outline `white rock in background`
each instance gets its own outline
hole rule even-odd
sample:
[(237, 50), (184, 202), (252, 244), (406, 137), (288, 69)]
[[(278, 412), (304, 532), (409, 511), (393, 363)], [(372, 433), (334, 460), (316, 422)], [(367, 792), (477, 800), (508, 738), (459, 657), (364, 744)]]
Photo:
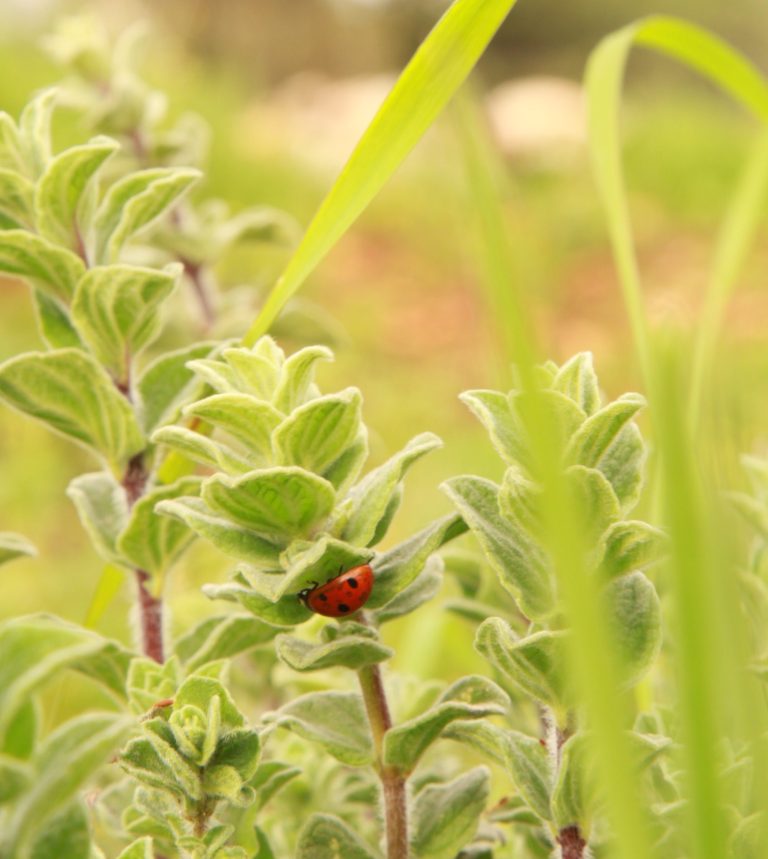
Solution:
[(583, 148), (587, 138), (586, 104), (582, 85), (568, 79), (553, 77), (530, 77), (505, 82), (492, 89), (486, 97), (486, 105), (493, 134), (503, 152), (509, 156), (529, 155), (558, 156)]

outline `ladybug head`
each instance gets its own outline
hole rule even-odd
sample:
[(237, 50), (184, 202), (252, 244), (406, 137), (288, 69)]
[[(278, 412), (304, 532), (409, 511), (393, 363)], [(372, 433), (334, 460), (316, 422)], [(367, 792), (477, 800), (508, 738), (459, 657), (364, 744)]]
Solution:
[(298, 599), (306, 605), (308, 600), (309, 595), (319, 586), (319, 582), (309, 582), (309, 586), (299, 591), (297, 595)]

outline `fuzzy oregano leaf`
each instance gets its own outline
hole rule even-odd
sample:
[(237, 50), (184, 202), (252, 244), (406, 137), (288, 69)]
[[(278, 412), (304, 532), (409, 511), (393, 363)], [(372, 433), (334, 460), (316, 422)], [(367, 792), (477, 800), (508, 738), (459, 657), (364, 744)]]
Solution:
[(0, 230), (0, 272), (22, 278), (50, 297), (66, 304), (71, 300), (77, 283), (85, 271), (85, 265), (80, 257), (70, 251), (60, 247), (33, 233), (23, 230)]
[(126, 525), (118, 537), (116, 547), (120, 555), (138, 568), (154, 576), (162, 575), (176, 560), (194, 538), (194, 533), (179, 520), (157, 514), (155, 508), (160, 502), (184, 496), (191, 496), (200, 488), (201, 478), (190, 475), (169, 485), (155, 487), (141, 497), (132, 508)]
[(94, 633), (61, 620), (43, 615), (35, 615), (10, 620), (0, 625), (0, 650), (4, 655), (0, 668), (0, 737), (12, 722), (15, 715), (31, 693), (57, 673), (65, 668), (72, 668), (101, 682), (112, 693), (121, 700), (125, 695), (125, 684), (130, 654), (117, 644)]
[(190, 630), (175, 643), (174, 650), (185, 665), (185, 669), (189, 672), (211, 661), (231, 657), (271, 641), (279, 631), (276, 627), (267, 624), (250, 615), (238, 614), (231, 614), (206, 619)]
[(125, 559), (118, 551), (116, 546), (118, 537), (128, 522), (129, 508), (125, 490), (108, 471), (79, 475), (67, 487), (67, 494), (74, 504), (81, 522), (96, 549), (103, 559), (118, 565), (125, 565)]
[(144, 447), (145, 443), (128, 400), (121, 395), (106, 372), (93, 358), (77, 349), (62, 349), (47, 353), (29, 353), (0, 364), (0, 397), (16, 409), (45, 423), (53, 429), (100, 454), (109, 462), (119, 468)]
[(510, 731), (506, 733), (505, 756), (505, 765), (516, 787), (532, 811), (543, 820), (551, 820), (550, 799), (554, 784), (555, 775), (551, 759), (547, 750), (537, 739), (515, 731)]
[(276, 571), (281, 569), (280, 558), (281, 548), (245, 526), (237, 525), (222, 516), (214, 514), (201, 499), (194, 497), (182, 497), (177, 499), (161, 501), (156, 508), (156, 512), (179, 519), (200, 536), (208, 540), (221, 551), (228, 555), (245, 562), (258, 569)]
[[(88, 815), (83, 801), (75, 800), (41, 825), (38, 829), (27, 852), (28, 859), (58, 859), (65, 856), (69, 859), (89, 859), (93, 856)], [(25, 859), (23, 852), (17, 859)]]
[(138, 413), (142, 428), (147, 435), (158, 427), (173, 422), (186, 404), (194, 399), (197, 392), (202, 389), (203, 385), (187, 365), (188, 362), (206, 357), (217, 345), (211, 342), (206, 342), (163, 354), (153, 361), (143, 370), (136, 383), (136, 392), (138, 399)]
[(276, 542), (287, 542), (293, 538), (306, 535), (332, 512), (335, 500), (333, 488), (327, 481), (299, 467), (278, 467), (250, 472), (239, 478), (231, 478), (217, 474), (203, 483), (202, 497), (212, 510), (237, 524), (260, 533)]
[(410, 440), (405, 448), (365, 476), (350, 492), (348, 496), (352, 502), (352, 510), (342, 535), (343, 539), (355, 544), (368, 546), (373, 544), (374, 537), (382, 538), (384, 534), (379, 532), (379, 524), (386, 513), (399, 484), (408, 468), (421, 457), (442, 444), (439, 438), (431, 433), (424, 433)]
[(378, 556), (374, 564), (375, 585), (367, 604), (367, 608), (374, 609), (386, 606), (399, 595), (404, 593), (416, 580), (425, 568), (431, 554), (438, 550), (442, 545), (466, 532), (467, 527), (462, 518), (455, 514), (450, 514), (432, 523), (411, 537)]
[(600, 564), (602, 573), (609, 578), (617, 578), (631, 572), (643, 569), (656, 563), (662, 559), (667, 550), (668, 540), (664, 532), (642, 521), (625, 520), (614, 523), (601, 538), (604, 545), (602, 559)]
[(38, 230), (44, 238), (75, 251), (81, 242), (80, 231), (84, 225), (78, 223), (78, 210), (81, 199), (92, 177), (110, 156), (119, 149), (119, 144), (110, 138), (99, 136), (85, 144), (66, 149), (50, 161), (38, 184), (35, 200)]
[(565, 633), (544, 630), (519, 638), (505, 621), (499, 618), (488, 618), (476, 631), (475, 648), (497, 669), (528, 695), (560, 712), (567, 708), (569, 697), (567, 693), (565, 673)]
[(131, 359), (156, 338), (163, 326), (159, 308), (175, 288), (182, 268), (177, 265), (161, 270), (124, 265), (91, 267), (78, 283), (72, 303), (72, 319), (82, 338), (99, 361), (119, 380), (127, 380)]
[(552, 382), (552, 388), (567, 396), (579, 406), (587, 416), (592, 415), (600, 406), (601, 400), (597, 376), (594, 370), (592, 357), (591, 353), (585, 352), (574, 356), (565, 363), (558, 369)]
[(367, 766), (373, 761), (373, 746), (361, 697), (357, 694), (327, 691), (311, 693), (301, 696), (280, 709), (264, 717), (266, 722), (289, 730), (310, 741), (319, 745), (328, 753), (343, 763), (353, 766)]
[(20, 557), (29, 556), (35, 556), (37, 552), (33, 544), (21, 535), (9, 532), (0, 532), (0, 565)]
[(201, 175), (198, 171), (185, 168), (153, 168), (129, 174), (111, 186), (95, 215), (94, 224), (97, 240), (95, 257), (98, 264), (113, 263), (117, 261), (123, 246), (135, 233), (151, 224), (182, 196)]
[(319, 475), (324, 475), (335, 461), (339, 459), (358, 434), (361, 419), (360, 414), (362, 399), (358, 389), (350, 388), (339, 393), (316, 398), (297, 408), (280, 424), (273, 436), (275, 450), (284, 463), (299, 466)]
[(614, 635), (623, 667), (624, 682), (628, 685), (633, 685), (641, 679), (655, 659), (661, 644), (661, 612), (659, 599), (652, 582), (639, 571), (611, 581), (607, 589), (607, 601)]
[(412, 811), (413, 833), (411, 841), (413, 851), (419, 859), (453, 859), (475, 834), (480, 816), (485, 808), (490, 790), (489, 771), (484, 767), (478, 767), (446, 784), (430, 785), (422, 790), (415, 799)]
[(383, 761), (388, 765), (393, 766), (404, 772), (411, 772), (425, 751), (452, 721), (478, 719), (488, 716), (505, 714), (510, 701), (505, 692), (493, 682), (480, 676), (469, 676), (458, 681), (445, 691), (436, 704), (420, 716), (398, 725), (387, 731), (384, 740)]
[(121, 852), (116, 859), (154, 859), (155, 855), (153, 848), (152, 837), (146, 836), (135, 841)]
[(0, 223), (4, 228), (11, 229), (17, 227), (30, 230), (34, 229), (34, 184), (22, 174), (11, 170), (0, 169)]
[(518, 602), (522, 611), (529, 617), (537, 619), (547, 617), (555, 608), (555, 586), (550, 572), (544, 564), (533, 564), (530, 555), (523, 552), (520, 542), (515, 540), (515, 535), (510, 523), (501, 513), (499, 507), (499, 486), (483, 478), (471, 476), (461, 476), (446, 481), (442, 486), (479, 541), (490, 563), (499, 576), (502, 583)]
[(81, 786), (104, 761), (130, 729), (132, 720), (124, 716), (113, 714), (90, 713), (65, 723), (47, 737), (36, 753), (32, 761), (37, 776), (33, 787), (19, 802), (10, 827), (10, 842), (15, 844), (20, 854), (24, 855), (25, 847), (31, 844), (42, 823), (52, 817), (70, 801)]
[(335, 816), (323, 814), (314, 814), (309, 819), (300, 833), (297, 846), (296, 859), (380, 859), (380, 854), (368, 845), (345, 823)]
[(362, 636), (345, 636), (324, 644), (317, 644), (282, 633), (275, 641), (277, 656), (291, 668), (301, 672), (319, 670), (331, 667), (341, 666), (357, 671), (364, 666), (380, 663), (394, 656), (393, 650), (373, 638)]

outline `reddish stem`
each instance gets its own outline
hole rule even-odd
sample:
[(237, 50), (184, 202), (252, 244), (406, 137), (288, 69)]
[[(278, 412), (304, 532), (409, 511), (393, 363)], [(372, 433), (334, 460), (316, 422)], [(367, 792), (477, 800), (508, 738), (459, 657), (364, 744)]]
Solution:
[[(144, 570), (135, 569), (138, 589), (140, 620), (142, 635), (142, 648), (145, 655), (160, 663), (164, 662), (163, 629), (163, 600), (154, 596), (147, 586), (151, 579), (150, 574)], [(148, 474), (145, 467), (143, 453), (139, 453), (130, 460), (123, 476), (122, 485), (125, 490), (129, 507), (132, 507), (144, 492), (148, 478)]]
[(164, 660), (163, 633), (162, 625), (163, 621), (163, 608), (162, 599), (154, 597), (147, 588), (147, 583), (151, 580), (151, 576), (145, 570), (135, 570), (138, 585), (139, 603), (142, 637), (142, 648), (145, 655), (162, 664)]
[(561, 859), (583, 859), (585, 850), (587, 843), (582, 836), (578, 826), (574, 825), (562, 828), (557, 837), (557, 842), (560, 847), (561, 855)]

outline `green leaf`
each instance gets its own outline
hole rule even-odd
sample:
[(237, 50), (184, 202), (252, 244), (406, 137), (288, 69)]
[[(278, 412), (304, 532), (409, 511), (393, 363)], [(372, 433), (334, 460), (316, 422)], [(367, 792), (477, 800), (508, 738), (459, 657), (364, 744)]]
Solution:
[(21, 174), (12, 170), (0, 169), (0, 214), (9, 220), (13, 226), (33, 231), (35, 222), (34, 209), (34, 185), (31, 181)]
[(476, 536), (493, 569), (497, 572), (503, 585), (513, 596), (526, 616), (535, 619), (545, 618), (555, 609), (555, 587), (550, 570), (540, 557), (529, 552), (530, 545), (523, 546), (508, 520), (503, 517), (499, 509), (499, 487), (487, 479), (470, 476), (460, 476), (447, 481), (440, 487), (445, 491)]
[(116, 547), (119, 554), (135, 566), (153, 576), (160, 576), (173, 564), (193, 540), (195, 535), (182, 521), (157, 514), (155, 507), (161, 502), (191, 495), (197, 491), (201, 483), (201, 477), (190, 476), (179, 480), (168, 486), (158, 486), (145, 493), (132, 507), (127, 523), (117, 539)]
[(289, 414), (300, 405), (304, 404), (313, 392), (313, 383), (315, 367), (318, 361), (333, 361), (333, 354), (330, 349), (322, 346), (310, 346), (297, 351), (286, 359), (280, 372), (279, 380), (273, 398), (273, 406), (285, 414)]
[(659, 600), (652, 583), (640, 572), (635, 572), (612, 581), (608, 586), (607, 595), (613, 632), (624, 669), (624, 680), (627, 685), (633, 685), (638, 682), (654, 662), (661, 645), (661, 612)]
[(0, 565), (20, 557), (27, 556), (33, 556), (38, 553), (33, 544), (21, 535), (9, 532), (0, 532)]
[(371, 638), (359, 636), (347, 636), (328, 643), (318, 645), (292, 636), (281, 634), (276, 639), (276, 652), (279, 658), (294, 670), (304, 672), (339, 666), (357, 670), (365, 666), (382, 662), (392, 657), (395, 653), (392, 649)]
[(220, 700), (222, 725), (227, 729), (243, 727), (245, 721), (229, 693), (219, 681), (212, 678), (194, 675), (186, 679), (177, 691), (174, 700), (174, 709), (179, 709), (190, 704), (207, 713), (210, 702), (215, 697)]
[(51, 88), (39, 92), (24, 108), (20, 116), (18, 125), (19, 131), (18, 139), (24, 160), (35, 177), (39, 176), (44, 170), (51, 156), (51, 136), (50, 129), (52, 113), (56, 105), (57, 91)]
[(38, 229), (42, 237), (77, 252), (82, 243), (81, 232), (84, 225), (78, 222), (79, 211), (81, 199), (91, 179), (108, 158), (119, 149), (119, 143), (101, 135), (84, 144), (67, 149), (51, 160), (37, 185), (35, 201)]
[(202, 498), (211, 509), (237, 524), (255, 531), (274, 541), (286, 543), (293, 538), (310, 535), (332, 512), (335, 500), (333, 488), (327, 481), (298, 467), (279, 467), (252, 471), (236, 479), (217, 474), (203, 483)]
[(377, 533), (379, 524), (386, 513), (399, 484), (408, 468), (422, 456), (443, 444), (438, 437), (431, 433), (423, 433), (410, 441), (404, 449), (365, 476), (350, 492), (348, 497), (352, 502), (352, 510), (342, 535), (343, 539), (354, 544), (366, 546), (372, 545), (373, 536), (384, 536)]
[(363, 702), (359, 694), (327, 691), (310, 693), (299, 697), (275, 712), (265, 715), (264, 720), (279, 727), (285, 728), (318, 745), (338, 760), (351, 766), (367, 766), (373, 761), (374, 753)]
[(596, 774), (595, 764), (590, 753), (588, 734), (580, 733), (569, 738), (561, 748), (561, 756), (557, 779), (553, 790), (551, 804), (554, 823), (560, 828), (572, 825), (576, 825), (588, 832), (595, 809)]
[(252, 343), (269, 328), (286, 302), (365, 208), (429, 127), (467, 76), (513, 5), (515, 0), (456, 0), (421, 45), (369, 126), (336, 182), (318, 211), (245, 339), (247, 343)]
[(600, 569), (607, 578), (614, 578), (651, 566), (663, 558), (667, 550), (668, 539), (665, 533), (642, 521), (624, 520), (613, 524), (602, 537), (604, 546)]
[(503, 393), (491, 390), (471, 390), (461, 394), (459, 398), (478, 419), (486, 430), (495, 449), (505, 463), (509, 465), (515, 465), (527, 462), (527, 451), (525, 441), (515, 413), (512, 408), (509, 397)]
[(281, 569), (280, 559), (280, 547), (262, 537), (251, 529), (235, 524), (224, 518), (213, 513), (199, 498), (189, 497), (160, 502), (156, 508), (157, 513), (178, 518), (196, 533), (210, 542), (224, 553), (240, 560), (245, 561), (257, 568), (275, 571)]
[(35, 748), (37, 740), (39, 723), (38, 709), (34, 700), (30, 698), (16, 710), (15, 714), (0, 740), (0, 753), (11, 755), (17, 759), (26, 760), (30, 758)]
[(231, 474), (240, 475), (250, 470), (252, 466), (247, 458), (220, 442), (211, 440), (208, 436), (181, 426), (163, 426), (152, 434), (151, 439), (153, 443), (167, 446), (194, 462)]
[(188, 362), (205, 357), (212, 352), (217, 344), (210, 342), (205, 342), (161, 355), (146, 367), (137, 380), (135, 387), (138, 400), (137, 407), (140, 423), (145, 433), (149, 435), (158, 427), (174, 422), (185, 405), (195, 399), (202, 390), (204, 386), (187, 365)]
[(585, 547), (590, 547), (599, 542), (602, 536), (621, 516), (621, 510), (616, 496), (609, 482), (601, 472), (594, 468), (577, 465), (572, 465), (564, 472), (566, 487), (570, 493), (570, 508), (578, 519), (579, 528), (583, 534), (583, 543)]
[(128, 381), (132, 359), (157, 337), (162, 327), (160, 308), (176, 286), (182, 268), (177, 264), (164, 271), (125, 265), (91, 267), (78, 283), (72, 303), (72, 319), (82, 338), (99, 361), (119, 380)]
[(145, 444), (129, 402), (119, 392), (104, 369), (91, 357), (76, 349), (63, 349), (47, 353), (27, 353), (0, 365), (0, 396), (13, 407), (47, 424), (53, 429), (102, 455), (111, 464), (121, 469), (134, 454), (142, 450)]
[(28, 853), (29, 859), (58, 859), (65, 856), (69, 859), (89, 859), (92, 855), (88, 815), (82, 802), (74, 801), (45, 823), (37, 833), (32, 846)]
[(32, 298), (39, 332), (46, 345), (53, 349), (72, 347), (83, 349), (83, 345), (71, 320), (68, 310), (61, 301), (49, 295), (41, 289), (34, 287), (32, 291)]
[(413, 834), (411, 840), (412, 849), (419, 859), (453, 859), (474, 836), (481, 815), (487, 802), (490, 790), (488, 770), (484, 767), (478, 767), (446, 784), (429, 785), (420, 792), (413, 803), (412, 814)]
[(490, 680), (479, 676), (468, 676), (454, 683), (429, 710), (388, 730), (384, 737), (383, 757), (384, 763), (397, 768), (404, 773), (412, 772), (421, 756), (451, 722), (459, 720), (479, 719), (490, 715), (503, 715), (508, 708), (509, 700), (505, 692)]
[(117, 539), (129, 520), (129, 507), (125, 490), (108, 471), (83, 474), (75, 479), (67, 487), (67, 494), (74, 504), (81, 522), (94, 547), (102, 558), (111, 563), (121, 566), (126, 566), (126, 558), (117, 550)]
[(316, 398), (297, 408), (281, 423), (274, 433), (275, 452), (284, 465), (295, 465), (322, 476), (355, 439), (360, 428), (362, 399), (358, 389), (350, 388), (339, 393)]
[(530, 634), (522, 638), (516, 636), (509, 624), (499, 618), (491, 617), (481, 624), (476, 633), (475, 647), (496, 669), (500, 671), (526, 694), (562, 713), (568, 705), (569, 697), (567, 693), (565, 673), (565, 633), (544, 630)]
[(5, 656), (0, 664), (0, 737), (12, 722), (19, 709), (34, 690), (64, 668), (72, 668), (97, 679), (119, 698), (124, 698), (125, 679), (130, 657), (120, 646), (87, 630), (54, 618), (35, 615), (13, 619), (0, 625), (0, 651)]
[(259, 735), (256, 731), (245, 728), (228, 731), (219, 738), (214, 756), (211, 760), (211, 766), (225, 766), (232, 767), (244, 782), (252, 778), (257, 772), (259, 761), (261, 745)]
[(345, 823), (336, 816), (315, 813), (309, 818), (300, 833), (296, 850), (296, 859), (379, 859), (380, 854), (368, 845)]
[(262, 337), (250, 348), (240, 347), (224, 350), (223, 356), (230, 371), (234, 389), (251, 394), (260, 399), (272, 401), (284, 361), (284, 354), (271, 337)]
[(283, 415), (267, 402), (257, 400), (246, 394), (234, 393), (212, 395), (194, 403), (185, 409), (185, 414), (200, 418), (208, 423), (225, 431), (245, 446), (245, 458), (254, 466), (265, 466), (273, 463), (272, 434), (283, 419)]
[(278, 626), (292, 626), (303, 622), (310, 618), (312, 614), (295, 595), (289, 595), (276, 602), (254, 591), (242, 571), (238, 570), (234, 575), (234, 583), (222, 585), (203, 585), (203, 593), (211, 599), (223, 599), (240, 603), (244, 608), (263, 621)]
[(588, 352), (583, 352), (575, 355), (560, 367), (557, 371), (552, 384), (553, 389), (562, 393), (575, 402), (584, 412), (587, 416), (591, 416), (600, 408), (601, 398), (597, 376), (594, 370), (592, 354)]
[(399, 593), (385, 605), (373, 613), (377, 623), (379, 624), (392, 620), (410, 613), (435, 596), (441, 587), (443, 579), (443, 560), (437, 555), (431, 555), (427, 560), (423, 570), (411, 584)]
[(144, 837), (135, 841), (120, 853), (117, 859), (154, 859), (155, 855), (153, 848), (152, 837)]
[(212, 661), (231, 657), (271, 641), (278, 632), (276, 628), (260, 621), (250, 615), (231, 614), (206, 619), (183, 635), (174, 645), (174, 650), (185, 665), (186, 672), (192, 672), (200, 666)]
[(108, 713), (90, 713), (71, 720), (52, 732), (38, 749), (33, 760), (37, 775), (34, 785), (19, 802), (10, 826), (11, 840), (23, 855), (25, 845), (32, 843), (43, 822), (52, 818), (69, 803), (79, 788), (103, 762), (132, 727), (132, 720), (124, 716)]
[(181, 682), (182, 672), (178, 659), (174, 656), (161, 665), (149, 657), (136, 657), (131, 661), (126, 682), (126, 687), (132, 711), (138, 714), (144, 714), (153, 709), (159, 700), (165, 700), (174, 696)]
[(634, 503), (641, 479), (640, 471), (645, 450), (636, 428), (632, 430), (629, 423), (645, 404), (644, 398), (637, 394), (626, 394), (601, 409), (586, 420), (571, 438), (567, 453), (570, 462), (598, 469), (607, 477), (623, 506)]
[(79, 257), (70, 251), (55, 245), (43, 238), (25, 230), (0, 230), (0, 272), (22, 278), (30, 284), (52, 298), (68, 304), (74, 293), (76, 285), (85, 271), (85, 264)]
[(0, 111), (0, 167), (17, 172), (26, 172), (26, 165), (20, 149), (20, 143), (18, 129), (12, 117), (4, 111)]
[(447, 542), (466, 532), (467, 528), (462, 518), (454, 514), (450, 514), (427, 526), (402, 543), (377, 556), (374, 566), (375, 584), (366, 607), (374, 609), (387, 605), (410, 586), (424, 570), (430, 555)]
[(186, 168), (153, 168), (129, 174), (111, 186), (95, 215), (94, 224), (97, 239), (95, 261), (100, 264), (117, 262), (124, 244), (136, 233), (150, 225), (174, 204), (200, 177), (199, 171)]
[(550, 798), (553, 790), (555, 773), (549, 753), (539, 740), (515, 731), (509, 731), (506, 735), (505, 759), (506, 767), (516, 787), (532, 811), (545, 821), (551, 819)]
[(249, 780), (249, 784), (256, 792), (256, 798), (255, 802), (257, 809), (261, 810), (278, 791), (301, 773), (301, 769), (279, 761), (269, 760), (260, 763), (253, 777)]
[(0, 806), (11, 801), (30, 787), (33, 782), (35, 774), (33, 768), (23, 761), (6, 754), (0, 754)]

